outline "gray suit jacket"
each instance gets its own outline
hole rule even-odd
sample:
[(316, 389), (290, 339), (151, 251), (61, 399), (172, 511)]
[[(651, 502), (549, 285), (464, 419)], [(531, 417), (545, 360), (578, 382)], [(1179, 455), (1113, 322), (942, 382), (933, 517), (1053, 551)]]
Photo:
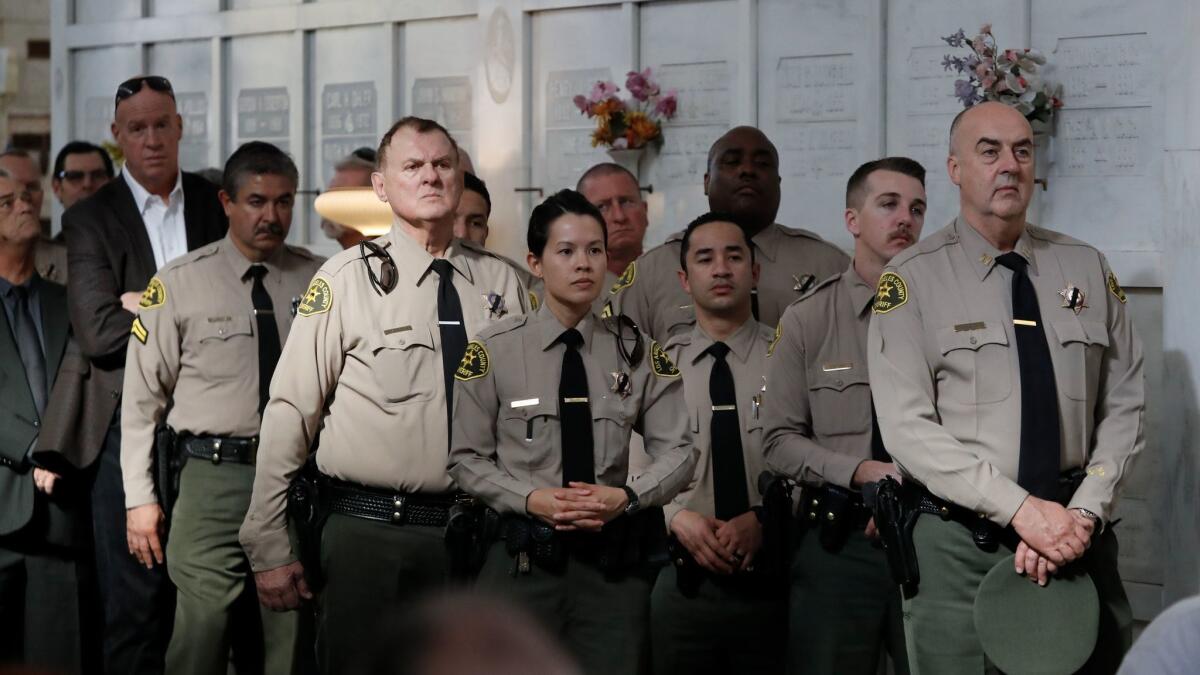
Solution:
[[(6, 313), (0, 308), (0, 399), (5, 402), (0, 408), (0, 536), (10, 534), (25, 526), (34, 515), (35, 491), (31, 467), (24, 456), (43, 425), (39, 417)], [(58, 372), (68, 340), (69, 330), (66, 290), (63, 286), (47, 282), (41, 285), (39, 292), (42, 314), (47, 373), (54, 378)]]

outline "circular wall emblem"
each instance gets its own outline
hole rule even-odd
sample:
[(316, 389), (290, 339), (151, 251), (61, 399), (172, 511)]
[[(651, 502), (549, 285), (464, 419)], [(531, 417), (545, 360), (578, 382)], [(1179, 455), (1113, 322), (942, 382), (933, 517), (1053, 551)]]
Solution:
[(484, 61), (487, 84), (491, 98), (498, 104), (504, 103), (511, 90), (515, 63), (515, 41), (512, 25), (504, 7), (497, 7), (489, 19), (486, 36), (486, 51)]

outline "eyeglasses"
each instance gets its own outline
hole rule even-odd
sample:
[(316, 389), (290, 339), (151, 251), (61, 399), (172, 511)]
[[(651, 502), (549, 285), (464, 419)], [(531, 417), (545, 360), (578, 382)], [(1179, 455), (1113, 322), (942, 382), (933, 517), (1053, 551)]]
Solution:
[(6, 213), (14, 207), (17, 200), (23, 201), (32, 206), (33, 202), (33, 192), (26, 190), (19, 193), (11, 193), (0, 195), (0, 213)]
[(115, 98), (115, 105), (139, 92), (144, 85), (155, 91), (165, 93), (175, 100), (173, 88), (169, 80), (160, 76), (138, 76), (125, 81), (118, 86)]
[(55, 176), (59, 179), (70, 183), (78, 183), (83, 181), (85, 177), (90, 179), (94, 182), (99, 182), (107, 180), (110, 177), (106, 169), (96, 169), (91, 171), (73, 170), (62, 170)]
[[(359, 243), (360, 257), (367, 269), (371, 284), (378, 294), (383, 295), (389, 294), (394, 289), (398, 282), (398, 270), (390, 254), (382, 247), (369, 240), (365, 240)], [(380, 271), (378, 277), (370, 263), (371, 257), (378, 257), (381, 261)]]

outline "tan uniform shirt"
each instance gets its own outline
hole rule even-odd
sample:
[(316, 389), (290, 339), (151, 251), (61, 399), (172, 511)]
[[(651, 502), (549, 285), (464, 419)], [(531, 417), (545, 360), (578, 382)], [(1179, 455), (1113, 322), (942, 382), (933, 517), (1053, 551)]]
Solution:
[[(937, 495), (1007, 525), (1028, 494), (1016, 482), (1020, 453), (1021, 383), (1012, 312), (1012, 272), (994, 261), (1001, 254), (961, 218), (897, 256), (881, 278), (867, 345), (871, 385), (885, 444), (902, 471)], [(1143, 448), (1144, 386), (1142, 348), (1126, 313), (1124, 292), (1098, 250), (1059, 233), (1028, 225), (1013, 249), (1028, 261), (1027, 273), (1034, 287), (1054, 368), (1061, 419), (1061, 470), (1085, 466), (1088, 474), (1068, 506), (1086, 508), (1106, 520), (1111, 514), (1116, 492), (1132, 457)], [(1071, 286), (1083, 292), (1083, 306), (1068, 307)]]
[[(319, 436), (318, 466), (323, 473), (344, 480), (411, 493), (449, 491), (453, 486), (445, 467), (448, 430), (437, 301), (438, 275), (432, 268), (434, 257), (396, 227), (375, 241), (394, 259), (399, 282), (389, 295), (373, 288), (357, 247), (338, 253), (324, 264), (309, 287), (272, 383), (272, 396), (264, 415), (253, 498), (239, 537), (255, 571), (271, 569), (294, 561), (286, 528), (286, 493), (290, 479), (304, 465), (313, 441)], [(511, 267), (493, 254), (461, 240), (454, 240), (445, 254), (455, 271), (454, 284), (462, 306), (468, 337), (500, 318), (524, 312), (525, 292)], [(380, 275), (381, 259), (372, 257), (369, 266)], [(489, 296), (499, 296), (499, 307), (492, 312)]]
[(778, 340), (770, 352), (768, 383), (770, 393), (764, 404), (764, 431), (767, 463), (771, 470), (812, 485), (829, 483), (849, 489), (854, 472), (863, 460), (871, 459), (871, 399), (867, 363), (867, 335), (875, 289), (863, 281), (851, 263), (847, 270), (823, 282), (816, 290), (787, 308), (779, 325)]
[[(545, 304), (536, 314), (510, 319), (480, 333), (477, 343), (472, 343), (457, 380), (453, 444), (449, 459), (450, 473), (462, 488), (503, 513), (525, 514), (526, 498), (535, 488), (562, 487), (562, 450), (558, 395), (564, 349), (558, 338), (566, 330)], [(631, 368), (620, 354), (615, 322), (590, 314), (577, 327), (585, 340), (580, 349), (587, 375), (593, 430), (596, 482), (609, 486), (628, 485), (636, 492), (641, 506), (663, 506), (688, 483), (696, 460), (678, 371), (658, 345), (643, 337), (642, 359)], [(629, 440), (634, 428), (643, 435), (651, 463), (639, 476), (628, 476)], [(629, 382), (625, 396), (614, 388), (614, 374), (627, 373)], [(632, 334), (626, 331), (626, 348), (633, 352)]]
[[(697, 323), (690, 332), (672, 337), (665, 349), (676, 361), (682, 373), (689, 425), (698, 453), (697, 465), (687, 486), (664, 510), (667, 526), (679, 511), (685, 509), (711, 516), (715, 515), (714, 483), (711, 442), (712, 400), (708, 384), (715, 359), (706, 351), (714, 342)], [(762, 403), (765, 392), (768, 361), (767, 352), (773, 338), (773, 330), (751, 319), (724, 342), (731, 348), (726, 360), (733, 375), (740, 427), (746, 481), (751, 507), (762, 503), (757, 480), (764, 468)]]
[[(757, 287), (758, 321), (774, 327), (787, 306), (822, 281), (845, 268), (849, 259), (840, 249), (807, 231), (772, 223), (752, 238), (761, 272)], [(665, 243), (645, 253), (630, 265), (611, 289), (614, 313), (625, 313), (653, 338), (664, 341), (675, 334), (687, 331), (694, 322), (694, 313), (690, 297), (683, 291), (678, 275), (683, 232), (678, 232), (667, 239)]]
[[(121, 460), (127, 509), (156, 501), (152, 468), (154, 427), (164, 420), (177, 431), (200, 435), (251, 437), (259, 434), (259, 371), (257, 323), (251, 296), (254, 280), (248, 273), (252, 264), (227, 237), (182, 256), (164, 267), (149, 284), (128, 343), (121, 414)], [(305, 249), (283, 245), (263, 263), (267, 270), (262, 282), (271, 298), (281, 343), (286, 340), (293, 320), (293, 308), (323, 260)]]

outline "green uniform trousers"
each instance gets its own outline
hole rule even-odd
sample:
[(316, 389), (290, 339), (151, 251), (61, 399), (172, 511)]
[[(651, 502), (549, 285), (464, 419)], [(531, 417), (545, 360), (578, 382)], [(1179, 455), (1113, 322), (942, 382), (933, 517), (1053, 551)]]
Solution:
[[(920, 571), (920, 583), (916, 594), (904, 602), (905, 629), (912, 675), (968, 675), (997, 672), (984, 653), (974, 626), (973, 605), (978, 587), (991, 568), (1013, 552), (1002, 545), (996, 552), (984, 552), (974, 544), (969, 530), (960, 524), (923, 514), (915, 525), (914, 540)], [(1110, 528), (1094, 537), (1083, 563), (1095, 583), (1100, 601), (1100, 626), (1096, 649), (1080, 673), (1115, 673), (1124, 654), (1132, 643), (1132, 612), (1117, 570), (1118, 543)]]
[(449, 583), (448, 562), (443, 527), (392, 524), (333, 513), (328, 518), (321, 535), (321, 562), (325, 583), (318, 597), (317, 651), (319, 668), (324, 673), (352, 673), (365, 671), (363, 664), (374, 662), (378, 650), (387, 648), (387, 624), (397, 611), (447, 587)]
[(836, 552), (829, 552), (821, 544), (816, 530), (800, 534), (793, 559), (789, 611), (788, 673), (809, 675), (875, 675), (885, 650), (891, 658), (896, 675), (908, 675), (899, 587), (892, 580), (884, 552), (875, 548), (860, 529), (850, 533), (844, 545)]
[(650, 597), (654, 574), (651, 570), (641, 570), (610, 579), (598, 567), (570, 558), (561, 574), (550, 572), (533, 565), (529, 573), (513, 575), (517, 567), (501, 540), (491, 547), (477, 582), (479, 588), (512, 601), (528, 610), (551, 634), (559, 639), (588, 675), (633, 675), (642, 671), (647, 658)]
[(783, 672), (786, 613), (786, 596), (781, 588), (750, 588), (730, 583), (719, 584), (707, 579), (701, 582), (694, 595), (685, 596), (678, 587), (676, 567), (670, 566), (659, 573), (651, 597), (651, 649), (655, 675), (719, 675), (734, 673), (767, 675)]
[(166, 554), (168, 574), (178, 590), (174, 626), (166, 657), (166, 672), (176, 675), (225, 675), (228, 669), (231, 644), (259, 643), (257, 635), (250, 637), (244, 631), (261, 632), (262, 673), (285, 675), (293, 671), (298, 612), (274, 612), (258, 605), (250, 566), (238, 540), (238, 532), (249, 506), (254, 475), (254, 466), (234, 463), (217, 464), (191, 457), (181, 473), (180, 491), (173, 513)]

